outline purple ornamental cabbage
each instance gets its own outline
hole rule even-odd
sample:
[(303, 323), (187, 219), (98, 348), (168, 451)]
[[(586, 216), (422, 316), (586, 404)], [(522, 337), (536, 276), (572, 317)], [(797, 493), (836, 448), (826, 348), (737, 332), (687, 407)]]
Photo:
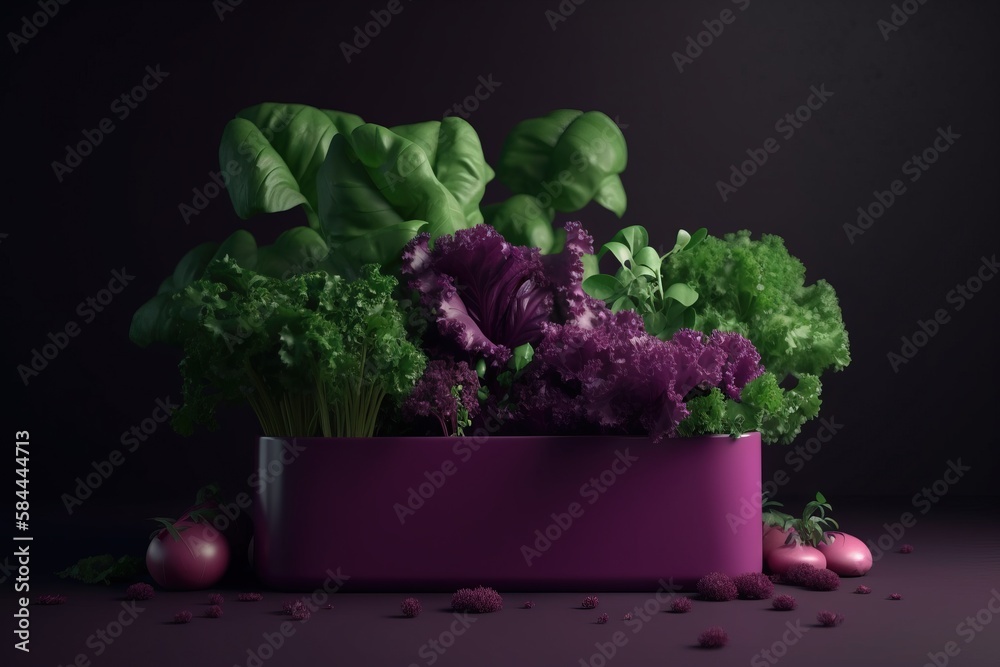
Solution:
[(489, 225), (479, 225), (437, 239), (433, 251), (429, 247), (429, 234), (419, 234), (404, 248), (402, 273), (410, 278), (409, 285), (420, 293), (422, 304), (436, 320), (441, 335), (475, 358), (482, 356), (499, 368), (506, 364), (514, 348), (526, 343), (536, 344), (541, 337), (542, 325), (550, 319), (553, 308), (553, 295), (537, 249), (511, 245)]
[(432, 251), (427, 234), (418, 235), (403, 250), (402, 273), (409, 278), (409, 286), (419, 292), (422, 304), (436, 321), (438, 331), (451, 348), (444, 351), (466, 354), (471, 360), (482, 356), (498, 369), (506, 364), (514, 348), (529, 342), (535, 347), (542, 338), (544, 325), (549, 322), (576, 322), (589, 329), (609, 313), (603, 303), (587, 295), (582, 289), (583, 265), (581, 257), (593, 251), (593, 240), (577, 222), (566, 223), (567, 241), (563, 253), (543, 257), (537, 248), (515, 246), (509, 243), (491, 226), (483, 224), (438, 238)]

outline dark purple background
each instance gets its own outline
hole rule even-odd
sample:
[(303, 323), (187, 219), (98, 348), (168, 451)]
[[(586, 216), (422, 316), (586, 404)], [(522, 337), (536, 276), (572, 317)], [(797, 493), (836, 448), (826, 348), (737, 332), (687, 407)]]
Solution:
[[(62, 512), (59, 498), (120, 444), (120, 434), (151, 415), (156, 398), (180, 399), (177, 354), (166, 349), (139, 350), (126, 338), (130, 319), (187, 249), (245, 226), (267, 243), (283, 228), (306, 221), (298, 211), (241, 222), (223, 194), (187, 226), (177, 211), (217, 168), (217, 148), (223, 125), (239, 109), (263, 101), (296, 102), (349, 111), (384, 126), (433, 119), (477, 89), (477, 77), (491, 75), (501, 86), (469, 117), (494, 165), (504, 136), (517, 121), (559, 108), (598, 109), (622, 122), (630, 153), (624, 180), (630, 203), (623, 222), (594, 205), (577, 215), (602, 243), (621, 224), (645, 224), (658, 244), (670, 244), (677, 228), (707, 227), (716, 235), (743, 228), (782, 235), (813, 278), (825, 277), (839, 290), (855, 362), (845, 372), (825, 377), (823, 414), (844, 427), (800, 472), (783, 459), (788, 450), (774, 446), (765, 453), (765, 479), (780, 469), (790, 472), (789, 493), (912, 495), (939, 478), (952, 458), (974, 468), (952, 491), (957, 494), (996, 494), (996, 316), (1000, 281), (990, 282), (896, 375), (885, 357), (947, 302), (945, 294), (1000, 248), (997, 226), (996, 5), (974, 2), (928, 2), (885, 42), (875, 24), (890, 14), (890, 2), (752, 2), (744, 13), (727, 1), (688, 3), (586, 2), (553, 31), (544, 13), (559, 3), (411, 3), (348, 65), (338, 45), (386, 3), (244, 2), (220, 21), (211, 3), (68, 4), (16, 55), (8, 49), (4, 109), (8, 179), (1, 256), (9, 400), (4, 410), (6, 429), (32, 431), (34, 507)], [(224, 412), (221, 431), (182, 438), (162, 425), (77, 512), (91, 514), (104, 504), (126, 511), (134, 498), (173, 512), (202, 484), (216, 479), (235, 491), (248, 475), (256, 424), (248, 408)], [(842, 227), (900, 174), (901, 165), (950, 125), (962, 138), (852, 246)], [(80, 321), (76, 304), (97, 293), (123, 265), (137, 278), (26, 387), (14, 370), (70, 320)], [(770, 136), (782, 148), (724, 204), (714, 184)], [(117, 127), (75, 171), (58, 184), (50, 165), (107, 115)], [(727, 7), (737, 19), (681, 74), (670, 55)], [(811, 85), (824, 85), (834, 96), (789, 140), (775, 133), (775, 120), (806, 101)], [(114, 117), (108, 106), (158, 64), (170, 75), (125, 121)], [(36, 4), (19, 0), (5, 7), (4, 32), (16, 29)], [(493, 183), (485, 200), (505, 197), (501, 184)], [(798, 442), (815, 435), (820, 422), (813, 422)]]

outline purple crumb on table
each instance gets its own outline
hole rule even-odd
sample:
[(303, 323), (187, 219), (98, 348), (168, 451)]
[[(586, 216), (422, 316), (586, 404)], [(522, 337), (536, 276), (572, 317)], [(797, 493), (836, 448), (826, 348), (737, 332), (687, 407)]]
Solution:
[(718, 626), (714, 626), (707, 629), (698, 636), (698, 645), (704, 648), (719, 648), (725, 646), (728, 642), (728, 636), (724, 629)]

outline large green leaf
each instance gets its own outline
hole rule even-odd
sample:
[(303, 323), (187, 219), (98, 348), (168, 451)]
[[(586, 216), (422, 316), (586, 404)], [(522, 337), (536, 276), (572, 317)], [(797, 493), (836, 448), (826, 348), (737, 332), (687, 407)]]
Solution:
[(459, 117), (448, 117), (440, 121), (433, 121), (392, 127), (393, 132), (417, 144), (425, 153), (438, 180), (451, 192), (462, 207), (469, 227), (484, 221), (479, 208), (487, 183), (494, 178), (494, 171), (486, 162), (478, 135), (469, 123)]
[(625, 141), (617, 125), (604, 114), (596, 111), (558, 110), (543, 117), (528, 120), (518, 124), (505, 141), (497, 169), (500, 180), (516, 193), (537, 196), (544, 204), (548, 200), (556, 210), (566, 212), (578, 210), (593, 200), (620, 216), (624, 213), (626, 202), (619, 175), (626, 167), (627, 155)]
[(331, 262), (330, 251), (325, 241), (315, 230), (305, 227), (295, 227), (283, 232), (272, 245), (258, 248), (255, 271), (260, 274), (271, 277), (284, 278), (317, 270), (328, 270)]
[[(332, 140), (325, 160), (318, 173), (318, 212), (323, 233), (334, 254), (333, 260), (339, 271), (352, 275), (363, 264), (377, 263), (390, 270), (399, 263), (403, 245), (419, 231), (428, 231), (432, 239), (471, 226), (463, 208), (454, 194), (440, 181), (426, 152), (420, 144), (375, 123), (356, 127), (350, 134), (338, 134)], [(371, 237), (361, 242), (356, 240), (366, 236)]]
[(552, 152), (565, 130), (582, 112), (575, 110), (555, 110), (543, 117), (529, 119), (519, 123), (506, 138), (498, 164), (498, 178), (515, 193), (539, 194), (541, 183), (549, 177)]
[(258, 213), (283, 211), (302, 205), (311, 226), (317, 227), (316, 208), (316, 174), (325, 157), (332, 137), (341, 132), (349, 132), (364, 122), (356, 115), (335, 111), (318, 109), (305, 105), (265, 103), (243, 110), (225, 126), (219, 152), (220, 168), (229, 175), (230, 182), (227, 188), (237, 214), (244, 220)]
[(612, 174), (604, 179), (601, 183), (597, 191), (593, 196), (593, 200), (604, 208), (613, 212), (620, 218), (624, 215), (627, 205), (627, 199), (621, 179), (617, 174)]
[(557, 240), (552, 225), (555, 210), (541, 206), (537, 199), (529, 195), (522, 194), (513, 196), (500, 204), (494, 204), (483, 207), (484, 220), (496, 229), (509, 242), (515, 245), (525, 245), (539, 248), (544, 253), (554, 252)]

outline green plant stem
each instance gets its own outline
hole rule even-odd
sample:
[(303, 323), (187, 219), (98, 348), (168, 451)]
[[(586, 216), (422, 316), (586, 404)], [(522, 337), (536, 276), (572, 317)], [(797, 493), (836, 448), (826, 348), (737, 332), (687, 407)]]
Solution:
[(322, 433), (325, 437), (331, 437), (330, 410), (327, 404), (325, 386), (321, 379), (317, 377), (316, 384), (317, 402), (317, 416), (320, 422)]
[(245, 366), (245, 371), (254, 386), (255, 393), (250, 395), (250, 401), (257, 415), (265, 434), (274, 436), (281, 435), (280, 430), (281, 421), (277, 414), (277, 410), (267, 392), (261, 379), (251, 366), (248, 361)]

